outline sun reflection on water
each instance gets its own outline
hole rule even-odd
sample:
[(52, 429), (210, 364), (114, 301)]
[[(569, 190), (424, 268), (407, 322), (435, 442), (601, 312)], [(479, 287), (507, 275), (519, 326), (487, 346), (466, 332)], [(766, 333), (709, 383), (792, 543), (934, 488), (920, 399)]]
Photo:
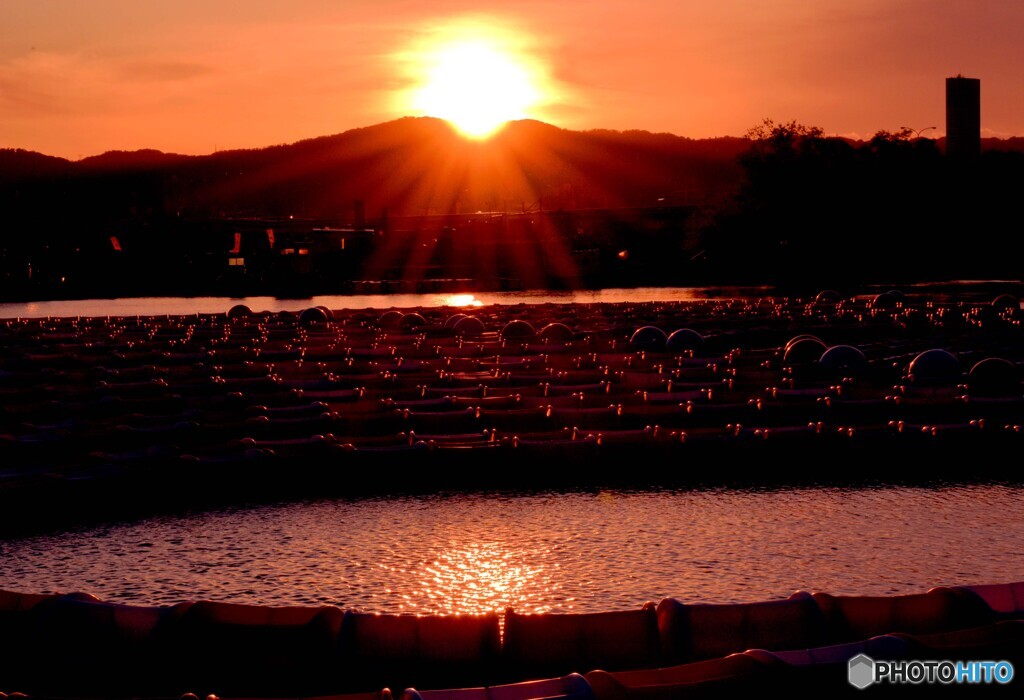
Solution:
[[(30, 592), (86, 591), (111, 602), (164, 606), (204, 598), (228, 602), (268, 605), (328, 605), (370, 613), (485, 614), (511, 607), (520, 612), (589, 612), (635, 609), (645, 601), (672, 596), (695, 602), (743, 602), (785, 597), (795, 589), (813, 588), (834, 593), (874, 595), (921, 592), (921, 586), (1010, 581), (1020, 573), (1019, 541), (1024, 537), (1024, 488), (984, 484), (971, 486), (858, 488), (702, 489), (504, 494), (495, 492), (288, 502), (211, 511), (178, 513), (135, 521), (8, 539), (0, 546), (0, 582), (16, 581), (19, 590)], [(864, 542), (866, 526), (901, 535)], [(824, 513), (831, 536), (821, 537)]]
[(470, 306), (475, 307), (483, 306), (483, 302), (475, 298), (473, 294), (466, 293), (446, 295), (441, 297), (441, 303), (443, 306), (464, 307)]
[(538, 563), (543, 557), (522, 549), (508, 547), (505, 542), (469, 543), (450, 542), (448, 548), (436, 550), (430, 559), (422, 561), (415, 571), (405, 571), (390, 567), (391, 573), (408, 581), (410, 586), (400, 594), (402, 601), (400, 606), (405, 612), (443, 614), (478, 614), (504, 611), (508, 606), (524, 612), (548, 612), (552, 608), (546, 601), (559, 598), (558, 563), (547, 565)]

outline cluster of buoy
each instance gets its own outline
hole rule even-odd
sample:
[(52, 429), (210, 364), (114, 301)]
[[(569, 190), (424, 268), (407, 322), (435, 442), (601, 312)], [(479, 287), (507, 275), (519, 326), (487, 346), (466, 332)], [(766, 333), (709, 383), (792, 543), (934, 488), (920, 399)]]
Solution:
[(31, 483), (40, 487), (151, 473), (155, 482), (182, 471), (203, 478), (289, 465), (281, 474), (325, 475), (321, 466), (359, 458), (373, 461), (385, 453), (415, 461), (536, 453), (563, 465), (586, 464), (603, 455), (617, 461), (625, 450), (680, 450), (794, 440), (836, 435), (885, 446), (926, 426), (930, 436), (960, 440), (973, 447), (1024, 425), (1024, 394), (1021, 383), (1024, 343), (1019, 302), (1007, 295), (983, 301), (936, 300), (888, 292), (886, 298), (846, 298), (828, 290), (808, 299), (776, 297), (606, 304), (530, 304), (465, 308), (333, 309), (315, 305), (295, 312), (257, 312), (238, 304), (223, 314), (147, 317), (16, 319), (0, 321), (0, 390), (6, 410), (0, 414), (0, 436), (9, 456), (0, 477), (0, 494)]

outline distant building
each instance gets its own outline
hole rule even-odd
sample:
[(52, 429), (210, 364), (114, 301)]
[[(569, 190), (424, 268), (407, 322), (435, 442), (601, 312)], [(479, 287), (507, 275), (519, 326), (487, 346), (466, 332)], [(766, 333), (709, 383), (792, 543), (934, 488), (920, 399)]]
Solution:
[(946, 151), (948, 156), (960, 159), (976, 158), (980, 153), (980, 80), (958, 76), (946, 79)]

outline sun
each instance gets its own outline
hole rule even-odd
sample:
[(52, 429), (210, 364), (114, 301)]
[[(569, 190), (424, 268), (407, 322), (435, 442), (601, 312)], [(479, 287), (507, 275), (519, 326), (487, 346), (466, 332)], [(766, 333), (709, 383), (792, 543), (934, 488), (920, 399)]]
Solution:
[(424, 114), (445, 119), (465, 135), (475, 138), (486, 138), (507, 121), (531, 117), (531, 109), (541, 101), (541, 91), (536, 69), (527, 58), (514, 52), (498, 38), (452, 38), (427, 51), (421, 60), (422, 72), (421, 83), (412, 96), (413, 108)]

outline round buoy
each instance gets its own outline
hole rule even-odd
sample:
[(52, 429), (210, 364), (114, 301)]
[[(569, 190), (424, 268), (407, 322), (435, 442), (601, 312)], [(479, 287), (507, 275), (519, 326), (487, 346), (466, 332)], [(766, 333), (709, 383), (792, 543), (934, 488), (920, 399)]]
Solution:
[(809, 334), (800, 334), (789, 339), (786, 343), (783, 348), (784, 352), (788, 350), (793, 345), (801, 340), (808, 339), (815, 340), (825, 345), (824, 341), (823, 341), (817, 336)]
[(849, 375), (861, 371), (866, 365), (866, 359), (862, 351), (855, 347), (848, 345), (837, 345), (827, 349), (820, 357), (819, 364), (826, 370), (839, 374)]
[(327, 322), (329, 319), (324, 310), (318, 307), (312, 307), (303, 310), (299, 316), (299, 321), (304, 324), (323, 323)]
[(477, 318), (466, 316), (455, 323), (454, 328), (456, 334), (468, 337), (477, 337), (483, 334), (485, 330), (484, 323)]
[(992, 307), (998, 310), (1016, 310), (1020, 309), (1020, 302), (1018, 298), (1010, 294), (1001, 294), (994, 299), (991, 303)]
[(807, 364), (818, 361), (827, 348), (825, 344), (819, 339), (810, 335), (809, 337), (795, 338), (788, 343), (784, 351), (783, 358), (783, 362), (787, 364)]
[(413, 313), (405, 314), (402, 318), (400, 324), (401, 328), (409, 330), (415, 329), (427, 325), (426, 319), (420, 314), (415, 312)]
[(636, 330), (632, 335), (629, 342), (632, 347), (643, 350), (656, 350), (665, 348), (667, 337), (664, 331), (657, 327), (653, 326), (645, 326)]
[(688, 350), (696, 350), (703, 344), (704, 340), (703, 336), (697, 331), (687, 328), (682, 328), (676, 330), (669, 335), (666, 341), (666, 348), (671, 351)]
[(900, 300), (898, 297), (891, 292), (884, 292), (877, 295), (873, 300), (871, 306), (877, 309), (887, 309), (895, 307)]
[(961, 373), (960, 363), (956, 356), (943, 349), (931, 349), (917, 355), (908, 367), (908, 376), (911, 382), (921, 385), (934, 386), (955, 384), (959, 380)]
[(572, 330), (565, 324), (558, 322), (554, 322), (546, 325), (539, 332), (539, 336), (548, 341), (562, 342), (570, 340), (573, 336)]
[(517, 319), (511, 321), (504, 326), (501, 332), (502, 338), (528, 338), (535, 335), (535, 329), (529, 322)]
[(1020, 374), (1019, 369), (1014, 363), (1002, 358), (987, 358), (976, 363), (969, 371), (967, 383), (970, 393), (982, 396), (1012, 396), (1020, 393)]
[(378, 326), (382, 328), (397, 328), (400, 324), (404, 315), (402, 312), (395, 310), (384, 312), (378, 319)]
[(227, 312), (227, 318), (231, 319), (240, 318), (245, 318), (251, 316), (252, 312), (251, 308), (243, 304), (239, 304), (231, 307)]
[(458, 313), (451, 316), (444, 322), (444, 328), (449, 329), (453, 329), (458, 322), (463, 319), (469, 317), (465, 314)]

